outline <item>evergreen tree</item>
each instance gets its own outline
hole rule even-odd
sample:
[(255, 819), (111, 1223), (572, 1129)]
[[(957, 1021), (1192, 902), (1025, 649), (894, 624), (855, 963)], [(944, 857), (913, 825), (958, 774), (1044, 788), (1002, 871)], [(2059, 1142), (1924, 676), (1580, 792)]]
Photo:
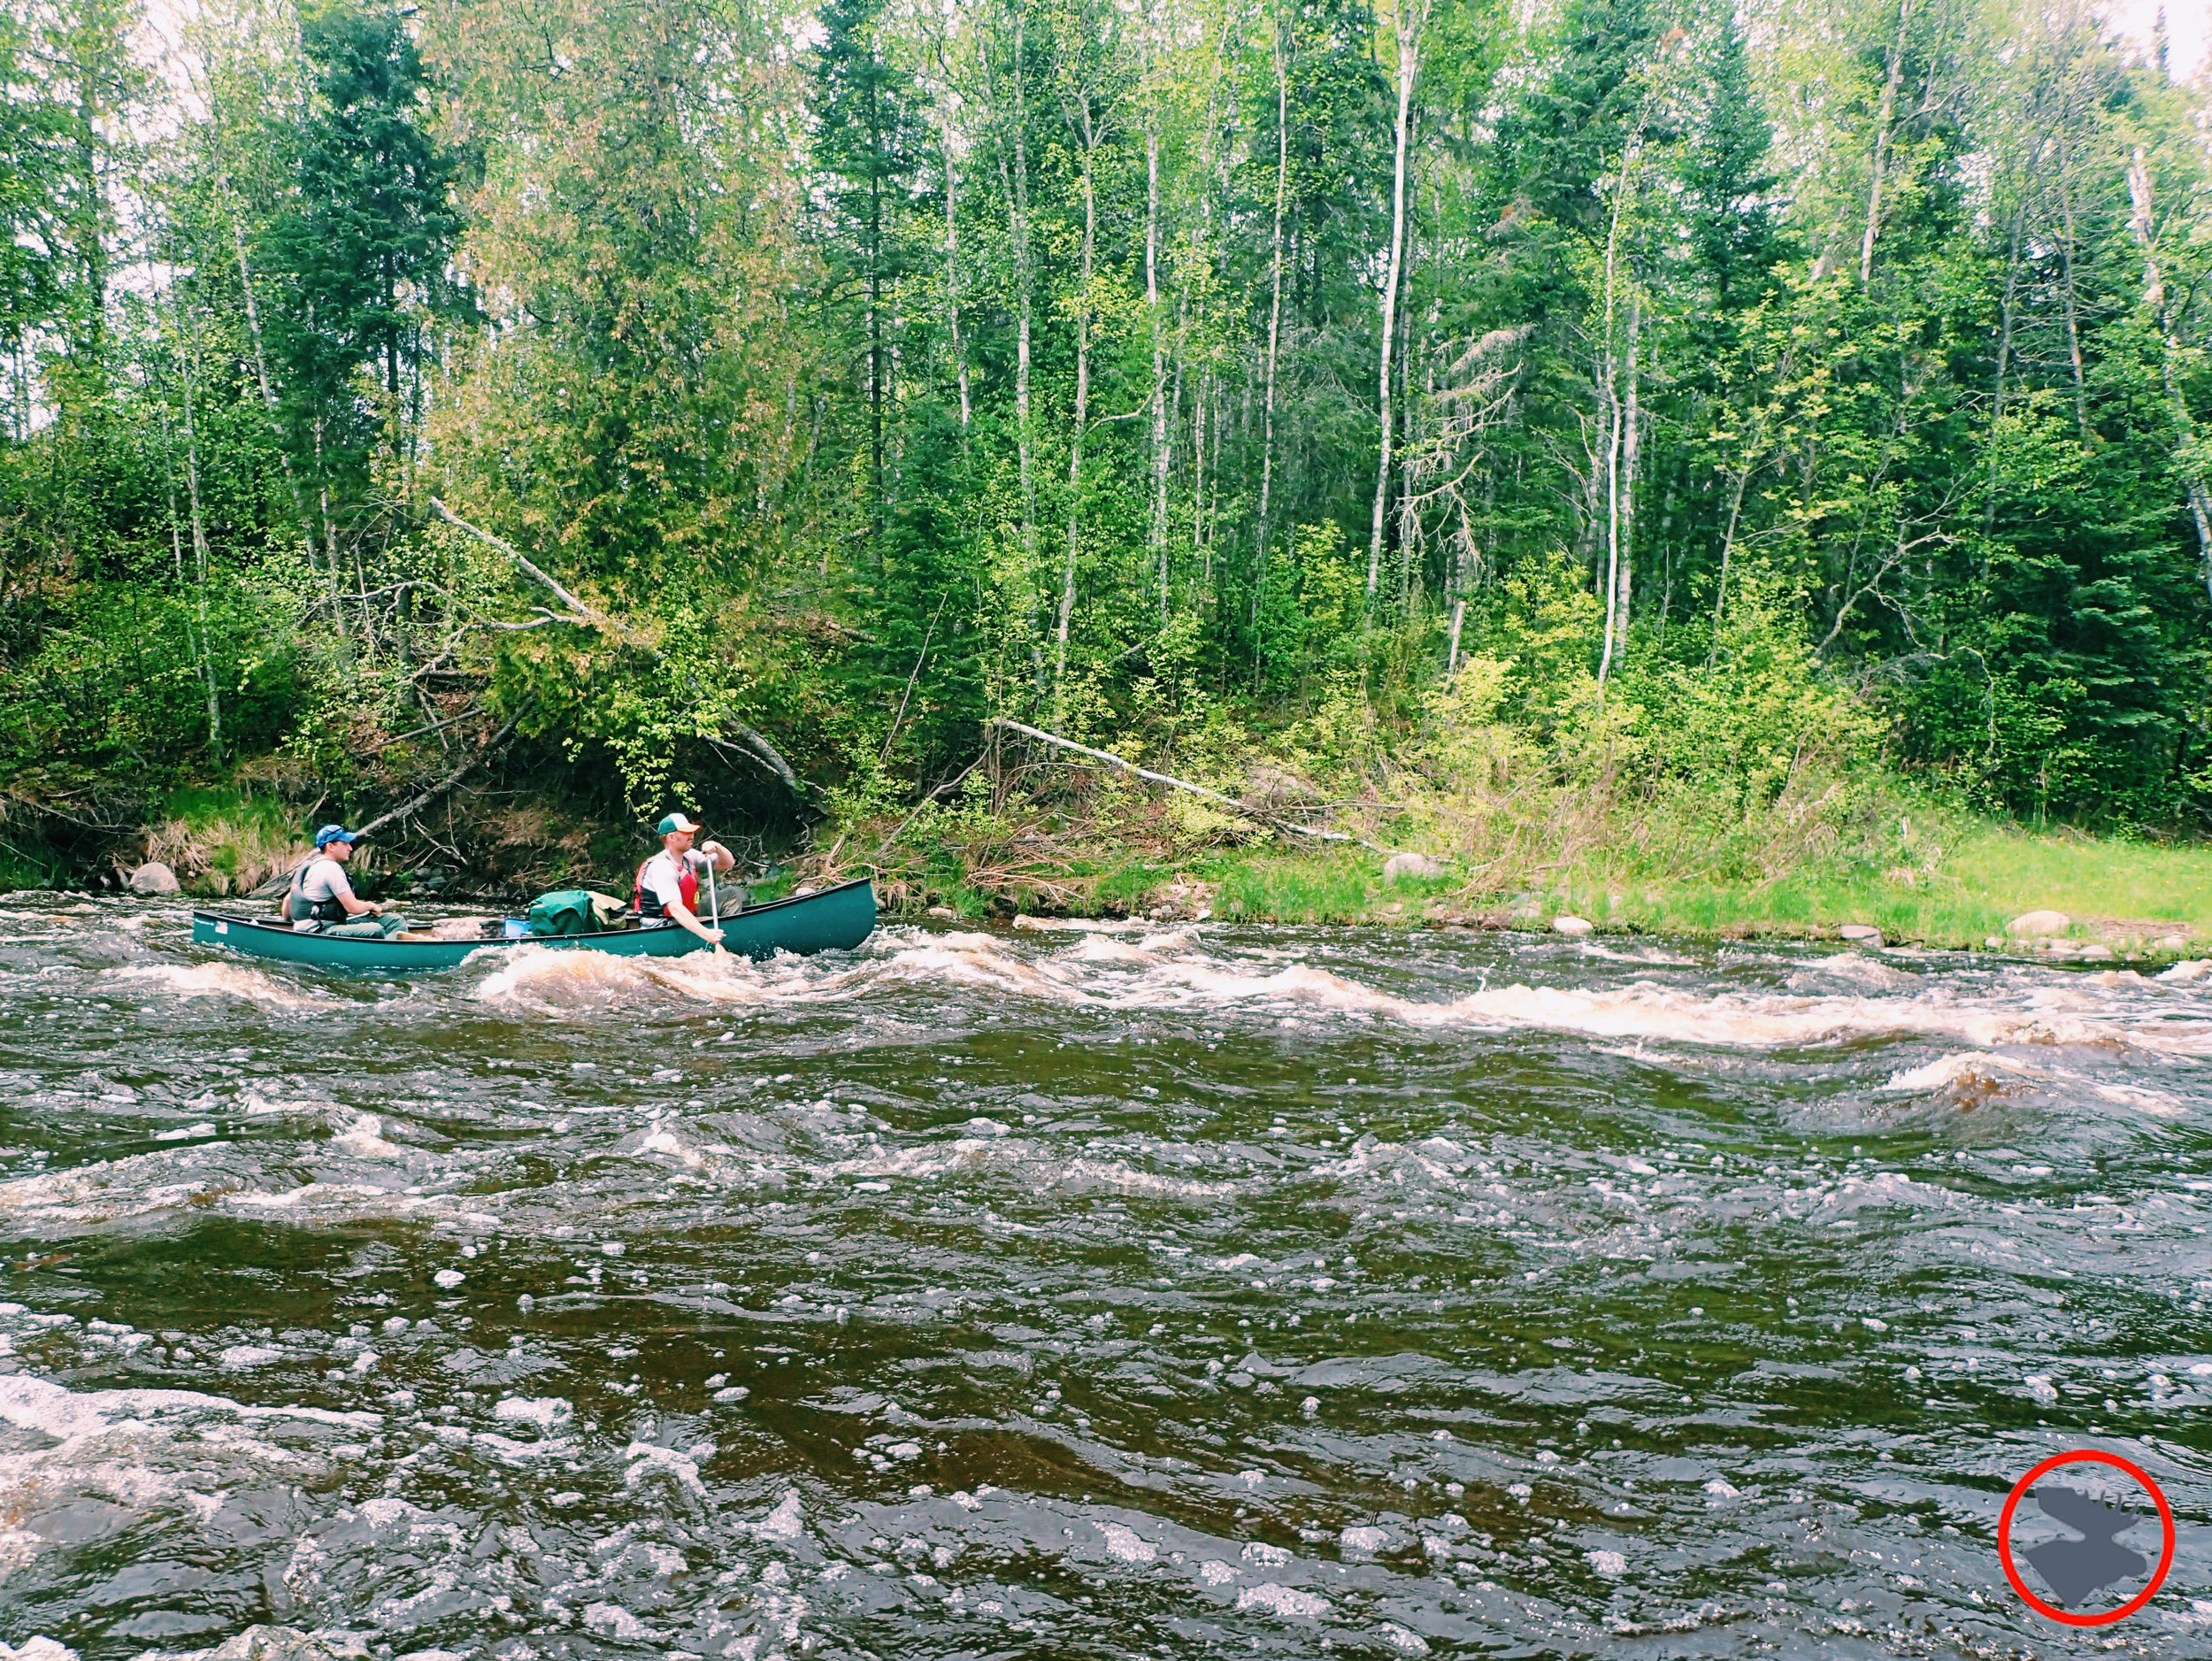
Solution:
[[(302, 43), (314, 72), (313, 99), (299, 143), (292, 204), (265, 235), (264, 259), (279, 287), (271, 337), (291, 416), (293, 450), (309, 471), (348, 495), (363, 488), (368, 454), (380, 427), (396, 434), (411, 432), (419, 418), (419, 370), (426, 319), (471, 317), (473, 303), (450, 268), (463, 222), (453, 195), (464, 174), (465, 156), (437, 142), (428, 129), (427, 75), (404, 18), (397, 9), (338, 1), (303, 19)], [(381, 396), (365, 397), (355, 377), (365, 369)]]
[(825, 37), (815, 56), (810, 92), (815, 161), (824, 173), (822, 242), (830, 274), (825, 298), (841, 313), (856, 311), (867, 411), (867, 512), (872, 536), (880, 537), (886, 504), (886, 428), (894, 348), (887, 307), (889, 291), (907, 269), (901, 221), (907, 206), (921, 140), (910, 79), (890, 61), (881, 45), (883, 0), (832, 0), (820, 13)]

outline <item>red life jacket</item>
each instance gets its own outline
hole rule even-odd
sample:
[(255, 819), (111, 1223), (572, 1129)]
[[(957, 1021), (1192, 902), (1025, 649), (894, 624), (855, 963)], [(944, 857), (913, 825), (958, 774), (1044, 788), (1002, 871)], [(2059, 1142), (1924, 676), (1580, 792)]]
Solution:
[[(643, 871), (653, 860), (649, 858), (639, 867), (634, 888), (634, 908), (641, 919), (665, 919), (669, 914), (658, 895), (644, 888)], [(696, 871), (689, 858), (678, 862), (680, 892), (685, 908), (695, 915), (699, 883)]]

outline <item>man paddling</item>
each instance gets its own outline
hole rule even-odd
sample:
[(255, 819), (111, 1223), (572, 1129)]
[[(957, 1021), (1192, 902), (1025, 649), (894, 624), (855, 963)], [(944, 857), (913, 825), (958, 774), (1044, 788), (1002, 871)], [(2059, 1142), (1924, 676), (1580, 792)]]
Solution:
[(388, 915), (384, 904), (364, 902), (354, 894), (345, 866), (352, 856), (357, 834), (336, 824), (324, 826), (315, 835), (316, 854), (296, 873), (287, 894), (283, 914), (296, 927), (340, 937), (373, 938), (396, 934), (411, 926), (404, 916)]
[(734, 855), (713, 840), (697, 848), (694, 845), (701, 827), (680, 811), (662, 819), (657, 828), (663, 840), (663, 850), (649, 858), (638, 871), (633, 903), (641, 920), (670, 919), (708, 943), (719, 946), (724, 939), (720, 929), (703, 924), (695, 915), (703, 872), (726, 873), (734, 868)]

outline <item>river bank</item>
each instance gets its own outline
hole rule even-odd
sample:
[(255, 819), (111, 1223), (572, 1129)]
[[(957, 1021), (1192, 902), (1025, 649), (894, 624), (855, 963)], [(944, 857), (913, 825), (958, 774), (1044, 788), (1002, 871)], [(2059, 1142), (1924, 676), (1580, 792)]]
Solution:
[[(1254, 919), (1380, 924), (1466, 920), (1522, 927), (1579, 918), (1598, 932), (1710, 937), (1832, 938), (1844, 929), (1875, 928), (1885, 942), (1955, 949), (2008, 948), (2061, 956), (2106, 949), (2119, 957), (2178, 957), (2212, 936), (2212, 850), (2154, 847), (2083, 837), (2038, 836), (1993, 825), (1973, 832), (1929, 869), (1886, 873), (1811, 871), (1764, 882), (1710, 881), (1679, 876), (1641, 882), (1587, 866), (1569, 873), (1544, 890), (1489, 895), (1453, 877), (1384, 879), (1379, 859), (1246, 858), (1225, 865), (1215, 879), (1217, 914)], [(2057, 914), (2026, 926), (2020, 921), (2039, 912)]]
[[(731, 837), (751, 859), (755, 898), (774, 898), (800, 885), (874, 876), (887, 916), (931, 914), (974, 922), (1025, 915), (1407, 927), (1540, 928), (1687, 938), (1852, 939), (1955, 950), (2001, 950), (2059, 960), (2166, 962), (2212, 951), (2212, 848), (2042, 832), (1956, 813), (1899, 814), (1843, 850), (1809, 850), (1755, 876), (1706, 840), (1676, 836), (1655, 857), (1649, 824), (1594, 813), (1563, 837), (1570, 857), (1547, 859), (1540, 843), (1455, 849), (1419, 825), (1365, 822), (1366, 845), (1294, 846), (1297, 837), (1166, 798), (1091, 790), (1077, 811), (927, 811), (910, 822), (851, 814), (789, 839)], [(357, 874), (365, 893), (403, 900), (518, 906), (545, 888), (581, 885), (618, 893), (649, 841), (634, 827), (552, 794), (459, 790), (433, 827), (412, 824), (364, 847)], [(149, 863), (156, 892), (173, 875), (182, 895), (234, 904), (305, 857), (296, 823), (308, 806), (272, 793), (215, 789), (174, 794), (153, 823), (111, 836), (88, 871), (23, 862), (0, 873), (0, 888), (122, 888)]]
[[(1542, 888), (1499, 892), (1448, 866), (1440, 875), (1385, 875), (1386, 859), (1363, 850), (1315, 857), (1271, 849), (1235, 850), (1156, 871), (1111, 870), (1048, 909), (1064, 914), (1365, 927), (1515, 928), (1701, 939), (1860, 940), (1937, 949), (2006, 951), (2062, 961), (2167, 962), (2200, 954), (2212, 943), (2212, 849), (2151, 847), (2099, 839), (2039, 836), (1993, 826), (1975, 833), (1930, 873), (1916, 873), (1910, 883), (1880, 875), (1816, 872), (1762, 883), (1673, 878), (1638, 881), (1586, 866)], [(925, 894), (930, 904), (974, 920), (1008, 909), (1007, 896), (956, 888)]]

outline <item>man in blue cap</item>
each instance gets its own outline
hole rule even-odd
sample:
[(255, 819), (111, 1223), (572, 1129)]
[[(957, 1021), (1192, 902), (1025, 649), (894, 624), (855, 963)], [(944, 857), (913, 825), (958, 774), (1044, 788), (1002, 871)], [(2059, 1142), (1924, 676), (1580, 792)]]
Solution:
[(345, 867), (351, 857), (357, 834), (334, 823), (319, 829), (314, 837), (317, 852), (295, 875), (286, 896), (284, 913), (296, 929), (343, 937), (375, 937), (399, 933), (411, 926), (401, 914), (388, 915), (384, 904), (363, 902), (354, 894)]
[(701, 827), (679, 811), (663, 819), (657, 827), (664, 849), (640, 866), (634, 892), (634, 904), (642, 922), (671, 921), (712, 945), (720, 946), (723, 937), (720, 929), (701, 922), (697, 916), (701, 872), (726, 873), (734, 867), (734, 855), (712, 840), (699, 847), (693, 846)]

